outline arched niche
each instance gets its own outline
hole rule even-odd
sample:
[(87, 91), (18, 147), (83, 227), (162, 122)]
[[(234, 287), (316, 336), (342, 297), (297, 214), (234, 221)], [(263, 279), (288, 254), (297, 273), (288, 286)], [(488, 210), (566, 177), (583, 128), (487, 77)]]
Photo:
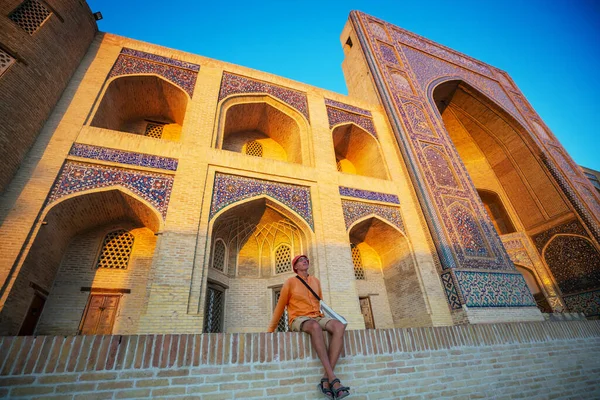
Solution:
[(381, 179), (388, 179), (387, 171), (377, 140), (370, 134), (363, 129), (352, 123), (348, 123), (334, 127), (332, 134), (337, 167), (340, 172), (359, 175)]
[[(136, 333), (147, 277), (151, 265), (156, 239), (155, 233), (161, 228), (161, 218), (157, 211), (133, 194), (116, 188), (79, 193), (50, 204), (42, 214), (41, 222), (7, 299), (3, 314), (2, 333), (14, 335), (20, 333), (22, 325), (30, 325), (28, 313), (33, 297), (43, 296), (45, 303), (39, 320), (34, 321), (33, 330), (36, 334), (77, 334), (90, 292), (82, 292), (80, 288), (92, 288), (100, 286), (104, 288), (124, 287), (135, 288), (135, 294), (122, 295), (119, 317), (115, 319), (112, 333)], [(118, 280), (111, 271), (98, 268), (97, 262), (102, 243), (109, 231), (125, 230), (135, 236), (135, 243), (130, 256), (129, 267), (117, 271)]]
[(376, 328), (430, 326), (432, 322), (427, 307), (421, 284), (417, 275), (416, 266), (410, 244), (404, 234), (387, 222), (375, 216), (370, 216), (356, 222), (349, 228), (349, 242), (359, 250), (366, 279), (356, 281), (359, 298), (369, 294)]
[[(180, 88), (160, 77), (152, 75), (129, 75), (116, 78), (109, 83), (91, 122), (91, 126), (142, 135), (157, 137), (168, 140), (179, 141), (188, 101), (188, 95)], [(159, 136), (158, 131), (162, 131)]]
[(491, 191), (481, 189), (477, 189), (477, 192), (483, 203), (487, 213), (499, 235), (509, 234), (515, 232), (514, 226), (499, 196), (495, 193)]
[[(509, 200), (515, 215), (510, 215), (514, 225), (522, 226), (527, 230), (560, 218), (571, 211), (555, 182), (539, 157), (540, 151), (529, 132), (507, 112), (483, 94), (463, 81), (454, 80), (440, 83), (434, 83), (435, 87), (431, 92), (432, 100), (436, 105), (446, 129), (476, 187), (499, 193)], [(518, 220), (521, 224), (515, 224), (514, 219)]]
[(250, 146), (260, 145), (261, 149), (260, 157), (275, 160), (306, 165), (310, 165), (308, 127), (307, 121), (300, 113), (287, 105), (269, 96), (235, 96), (224, 100), (220, 108), (220, 113), (216, 147), (226, 150), (254, 156), (258, 156), (255, 151), (250, 151)]
[[(268, 197), (258, 197), (234, 204), (223, 210), (216, 216), (210, 231), (211, 252), (209, 256), (207, 279), (224, 287), (225, 304), (222, 329), (226, 332), (247, 332), (262, 331), (269, 321), (273, 311), (272, 299), (275, 289), (279, 288), (293, 273), (290, 262), (296, 254), (306, 254), (311, 257), (312, 233), (307, 223), (284, 205)], [(215, 247), (212, 243), (223, 242), (227, 250), (226, 268), (222, 271), (215, 268)], [(311, 265), (310, 273), (314, 273), (315, 266)], [(205, 299), (203, 309), (205, 309), (207, 299)], [(205, 311), (205, 318), (210, 314)]]
[(522, 274), (525, 280), (527, 285), (533, 296), (540, 311), (546, 313), (551, 313), (552, 309), (543, 291), (539, 281), (535, 273), (531, 270), (523, 266), (515, 264), (515, 268)]

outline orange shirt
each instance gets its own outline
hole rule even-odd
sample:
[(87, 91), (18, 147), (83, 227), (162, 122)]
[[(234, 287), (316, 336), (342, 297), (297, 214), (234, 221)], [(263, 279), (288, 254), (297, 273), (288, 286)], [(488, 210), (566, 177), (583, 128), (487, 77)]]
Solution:
[[(274, 332), (280, 319), (284, 312), (285, 306), (287, 305), (289, 323), (291, 324), (294, 319), (299, 316), (318, 317), (322, 316), (320, 309), (320, 305), (318, 300), (298, 278), (295, 276), (286, 280), (281, 291), (280, 296), (271, 321), (268, 328), (268, 332)], [(309, 275), (305, 282), (322, 298), (321, 286), (318, 279)]]

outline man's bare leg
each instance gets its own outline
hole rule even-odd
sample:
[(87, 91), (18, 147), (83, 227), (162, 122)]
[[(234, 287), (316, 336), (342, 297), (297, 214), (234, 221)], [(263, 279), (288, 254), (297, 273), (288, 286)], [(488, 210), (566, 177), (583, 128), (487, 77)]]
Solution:
[(336, 378), (332, 368), (327, 350), (323, 336), (323, 331), (318, 322), (311, 320), (307, 320), (302, 324), (301, 329), (304, 332), (308, 333), (311, 337), (311, 342), (325, 370), (325, 375), (330, 382)]

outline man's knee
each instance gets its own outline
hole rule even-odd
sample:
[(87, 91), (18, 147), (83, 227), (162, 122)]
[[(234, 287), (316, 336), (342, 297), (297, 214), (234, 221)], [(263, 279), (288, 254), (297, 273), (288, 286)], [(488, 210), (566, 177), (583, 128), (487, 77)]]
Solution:
[(340, 322), (336, 320), (332, 320), (327, 323), (327, 327), (329, 331), (333, 334), (341, 335), (345, 332), (346, 326)]
[(308, 320), (303, 323), (301, 329), (303, 329), (301, 330), (310, 334), (316, 333), (320, 333), (323, 331), (322, 330), (319, 324), (314, 320)]

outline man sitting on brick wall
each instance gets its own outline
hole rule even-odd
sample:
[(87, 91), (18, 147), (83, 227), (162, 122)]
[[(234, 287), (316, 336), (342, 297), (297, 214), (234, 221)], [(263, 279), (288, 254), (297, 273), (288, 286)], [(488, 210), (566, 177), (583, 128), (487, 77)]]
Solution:
[[(321, 313), (319, 301), (309, 290), (305, 283), (309, 285), (316, 294), (322, 298), (322, 293), (319, 279), (308, 274), (309, 264), (308, 256), (300, 255), (294, 258), (292, 262), (292, 269), (299, 275), (287, 279), (281, 291), (279, 300), (268, 328), (268, 332), (274, 332), (287, 305), (289, 323), (292, 331), (305, 332), (310, 335), (312, 344), (325, 369), (325, 373), (318, 386), (322, 393), (330, 399), (335, 398), (340, 399), (349, 396), (349, 387), (342, 386), (340, 381), (333, 372), (343, 347), (343, 339), (346, 326), (336, 320), (326, 317)], [(331, 335), (330, 345), (328, 351), (323, 337), (323, 329)]]

